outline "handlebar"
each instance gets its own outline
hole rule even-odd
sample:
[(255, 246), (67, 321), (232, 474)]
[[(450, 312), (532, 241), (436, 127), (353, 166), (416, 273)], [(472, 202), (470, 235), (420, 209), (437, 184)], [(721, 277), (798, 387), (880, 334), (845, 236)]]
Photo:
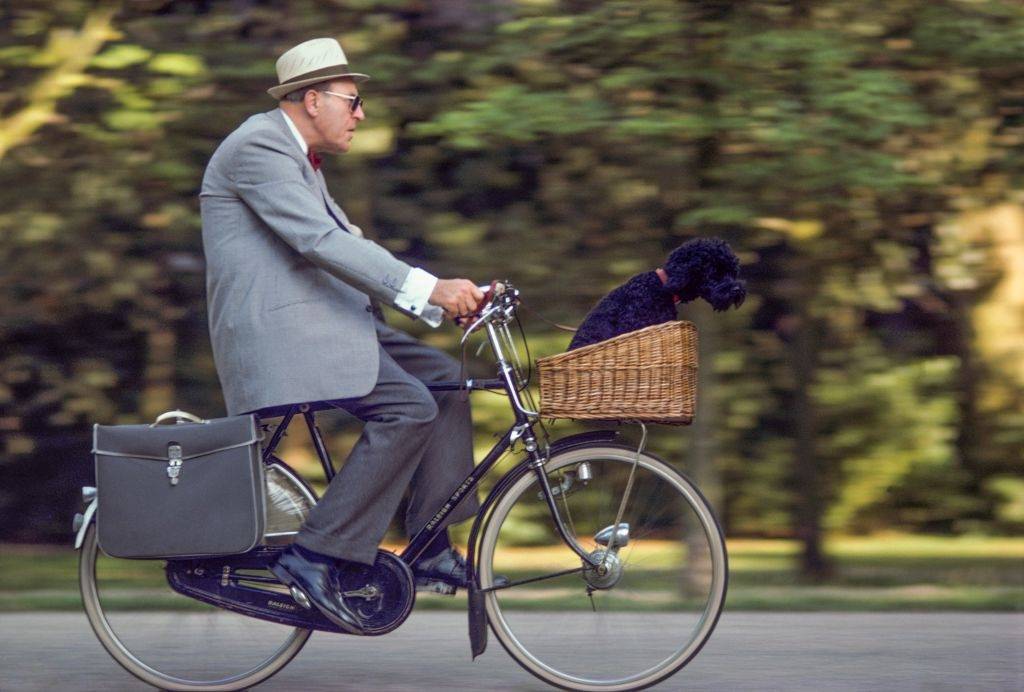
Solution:
[(456, 317), (455, 322), (465, 330), (461, 342), (465, 343), (470, 334), (481, 327), (498, 314), (502, 314), (506, 317), (511, 317), (518, 302), (519, 292), (509, 282), (494, 280), (487, 286), (478, 287), (484, 292), (484, 296), (477, 309), (472, 315)]
[(481, 328), (486, 327), (490, 344), (499, 367), (501, 378), (505, 384), (514, 407), (519, 413), (531, 419), (536, 419), (539, 415), (535, 410), (536, 406), (526, 407), (521, 397), (525, 396), (528, 401), (533, 402), (527, 389), (529, 378), (522, 375), (523, 364), (508, 326), (514, 317), (519, 303), (519, 292), (507, 281), (492, 281), (488, 287), (479, 287), (486, 293), (476, 312), (464, 319), (461, 324), (465, 330), (460, 343), (464, 347), (471, 334)]
[(501, 292), (504, 288), (504, 284), (496, 280), (487, 285), (478, 285), (477, 288), (484, 294), (478, 305), (476, 311), (469, 314), (456, 316), (453, 320), (457, 325), (465, 329), (472, 325), (473, 321), (483, 313), (488, 305), (493, 299), (496, 293)]

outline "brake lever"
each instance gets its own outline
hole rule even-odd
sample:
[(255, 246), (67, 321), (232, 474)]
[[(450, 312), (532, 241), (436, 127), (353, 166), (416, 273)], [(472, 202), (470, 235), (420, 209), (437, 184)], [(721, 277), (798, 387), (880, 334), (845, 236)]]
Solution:
[(471, 334), (482, 326), (491, 315), (498, 310), (500, 310), (500, 306), (492, 305), (480, 315), (477, 318), (465, 331), (460, 341), (460, 346), (465, 344), (465, 343)]

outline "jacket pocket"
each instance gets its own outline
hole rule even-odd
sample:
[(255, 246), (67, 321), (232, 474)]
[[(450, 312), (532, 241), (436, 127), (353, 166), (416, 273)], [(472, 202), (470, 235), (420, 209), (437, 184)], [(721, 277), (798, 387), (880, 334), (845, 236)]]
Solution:
[(287, 270), (276, 272), (273, 282), (273, 291), (266, 303), (266, 311), (270, 312), (292, 305), (317, 301), (325, 298), (325, 291), (326, 285), (323, 275), (323, 271), (307, 261), (291, 265)]

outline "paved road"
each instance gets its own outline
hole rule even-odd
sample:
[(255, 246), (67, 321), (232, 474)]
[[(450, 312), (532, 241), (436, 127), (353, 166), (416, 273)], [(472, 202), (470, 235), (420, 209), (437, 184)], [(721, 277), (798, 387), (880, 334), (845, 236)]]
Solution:
[[(709, 644), (689, 666), (656, 689), (668, 690), (936, 690), (1024, 690), (1024, 614), (872, 614), (801, 613), (773, 614), (726, 612)], [(270, 692), (332, 690), (549, 690), (517, 666), (493, 639), (487, 653), (471, 663), (464, 614), (415, 611), (401, 628), (383, 638), (367, 639), (315, 634), (300, 655), (279, 674), (258, 689)], [(95, 640), (83, 614), (15, 614), (0, 614), (0, 691), (47, 690), (148, 690), (117, 666)]]

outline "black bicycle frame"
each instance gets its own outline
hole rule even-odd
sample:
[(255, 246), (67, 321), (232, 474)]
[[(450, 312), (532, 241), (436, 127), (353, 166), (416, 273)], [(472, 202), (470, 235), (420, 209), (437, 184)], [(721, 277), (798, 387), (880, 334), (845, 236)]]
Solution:
[[(528, 465), (537, 476), (557, 530), (563, 541), (589, 565), (596, 566), (597, 562), (572, 538), (558, 510), (543, 465), (547, 461), (546, 450), (541, 450), (533, 431), (534, 421), (523, 412), (520, 406), (512, 405), (515, 422), (426, 524), (412, 538), (400, 555), (401, 559), (411, 565), (442, 530), (444, 520), (477, 485), (481, 479), (494, 465), (516, 440), (522, 439), (528, 456), (509, 473)], [(264, 463), (269, 461), (295, 414), (302, 413), (328, 482), (334, 477), (335, 471), (331, 457), (315, 420), (314, 411), (336, 407), (325, 402), (295, 405), (283, 409), (283, 417), (263, 452)], [(511, 402), (518, 402), (518, 392), (512, 369), (504, 362), (499, 364), (502, 377), (498, 379), (424, 383), (430, 391), (505, 390)]]

